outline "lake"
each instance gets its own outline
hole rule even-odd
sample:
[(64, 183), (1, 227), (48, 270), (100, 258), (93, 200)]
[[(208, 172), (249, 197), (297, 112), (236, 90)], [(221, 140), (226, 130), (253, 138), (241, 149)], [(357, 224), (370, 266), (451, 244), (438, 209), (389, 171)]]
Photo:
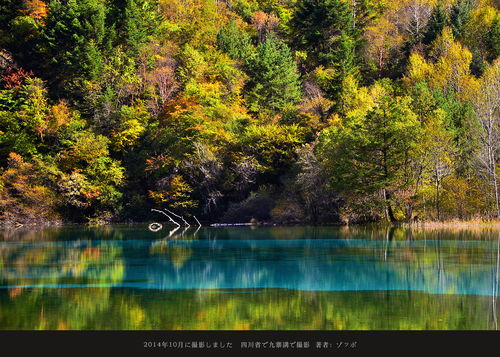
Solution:
[(152, 233), (145, 224), (91, 227), (75, 226), (0, 231), (0, 329), (9, 330), (67, 329), (74, 330), (174, 330), (235, 330), (239, 329), (310, 330), (498, 330), (497, 304), (499, 290), (500, 230), (491, 228), (457, 229), (414, 229), (374, 227), (209, 227), (182, 229), (171, 232), (166, 228)]

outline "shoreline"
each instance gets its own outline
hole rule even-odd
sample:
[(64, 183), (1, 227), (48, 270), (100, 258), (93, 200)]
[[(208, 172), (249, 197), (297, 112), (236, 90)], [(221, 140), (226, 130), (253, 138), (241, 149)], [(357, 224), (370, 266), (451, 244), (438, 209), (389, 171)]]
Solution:
[(453, 220), (449, 221), (434, 221), (422, 222), (404, 225), (410, 228), (412, 227), (419, 228), (475, 228), (479, 227), (490, 228), (500, 228), (500, 220), (485, 221), (479, 220)]
[[(372, 222), (345, 224), (338, 222), (313, 223), (307, 222), (283, 223), (268, 222), (218, 223), (204, 223), (202, 227), (216, 228), (225, 227), (288, 227), (300, 226), (323, 227), (341, 227), (345, 228), (356, 227), (368, 227), (373, 226), (377, 227), (416, 229), (449, 228), (459, 229), (474, 228), (496, 228), (500, 229), (500, 220), (451, 220), (447, 221), (422, 221), (410, 224), (405, 222), (392, 223), (384, 222)], [(95, 223), (82, 223), (54, 221), (47, 222), (25, 223), (0, 223), (0, 230), (13, 230), (30, 228), (34, 229), (39, 228), (72, 227), (97, 227), (147, 225), (150, 221), (140, 222), (117, 222)]]

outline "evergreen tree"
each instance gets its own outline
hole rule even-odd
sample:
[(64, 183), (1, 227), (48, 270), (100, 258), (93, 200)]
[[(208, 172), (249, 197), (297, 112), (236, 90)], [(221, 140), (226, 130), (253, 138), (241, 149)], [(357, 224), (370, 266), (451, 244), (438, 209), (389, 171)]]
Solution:
[(346, 36), (352, 38), (356, 48), (359, 31), (355, 26), (353, 12), (348, 2), (337, 0), (300, 0), (297, 5), (297, 8), (290, 22), (290, 26), (293, 38), (293, 46), (300, 50), (306, 51), (309, 64), (313, 67), (320, 65), (328, 67), (334, 66), (339, 57), (341, 57), (343, 49), (339, 48), (339, 42), (344, 40)]
[(334, 66), (337, 72), (337, 81), (342, 82), (348, 75), (356, 76), (358, 71), (356, 64), (355, 66), (356, 58), (356, 47), (355, 40), (351, 37), (344, 33), (340, 37), (338, 41), (338, 48), (334, 51), (332, 56), (333, 60)]
[(277, 113), (288, 105), (296, 103), (300, 98), (301, 93), (300, 88), (299, 75), (297, 72), (297, 66), (287, 45), (270, 36), (267, 40), (258, 46), (256, 56), (252, 58), (248, 66), (251, 74), (251, 78), (248, 84), (248, 100), (250, 104), (250, 110), (257, 113), (263, 109), (267, 109), (273, 114)]
[(465, 37), (466, 26), (470, 20), (470, 14), (474, 7), (474, 0), (458, 0), (452, 8), (450, 16), (450, 24), (455, 38), (461, 39)]
[(428, 44), (432, 43), (441, 32), (444, 27), (449, 25), (449, 20), (448, 16), (440, 1), (434, 9), (428, 22), (426, 30), (424, 34), (423, 43)]
[(494, 20), (488, 35), (488, 44), (487, 44), (490, 50), (491, 54), (491, 59), (494, 59), (500, 56), (500, 16), (497, 16)]
[(45, 76), (54, 81), (60, 90), (68, 83), (73, 84), (80, 80), (94, 80), (99, 78), (103, 65), (103, 44), (105, 43), (106, 33), (105, 25), (106, 9), (103, 2), (98, 0), (69, 0), (64, 3), (59, 0), (52, 0), (49, 4), (49, 11), (43, 30), (43, 36), (40, 46), (40, 53), (47, 62), (45, 62)]
[(252, 46), (250, 37), (246, 32), (240, 31), (234, 21), (230, 21), (226, 26), (222, 27), (218, 34), (217, 39), (217, 43), (218, 47), (229, 55), (232, 59), (239, 60), (247, 60), (251, 55), (253, 51), (253, 46)]
[(374, 15), (373, 10), (373, 6), (370, 2), (370, 0), (352, 0), (350, 5), (352, 13), (353, 19), (353, 26), (356, 32), (357, 30), (360, 35), (363, 29), (370, 21)]
[(127, 0), (124, 10), (123, 21), (123, 30), (122, 28), (123, 39), (125, 43), (130, 50), (131, 54), (136, 55), (139, 49), (146, 41), (149, 37), (157, 33), (160, 23), (160, 18), (157, 9), (156, 1), (146, 0)]
[(339, 95), (341, 91), (342, 81), (349, 75), (358, 76), (359, 62), (362, 57), (357, 55), (357, 50), (361, 47), (362, 41), (361, 37), (362, 27), (364, 17), (360, 15), (360, 22), (356, 25), (355, 8), (352, 8), (349, 2), (338, 0), (301, 0), (297, 5), (297, 9), (290, 22), (294, 45), (297, 49), (306, 51), (309, 70), (319, 66), (334, 69), (333, 79), (326, 84), (322, 86), (322, 90), (339, 105)]

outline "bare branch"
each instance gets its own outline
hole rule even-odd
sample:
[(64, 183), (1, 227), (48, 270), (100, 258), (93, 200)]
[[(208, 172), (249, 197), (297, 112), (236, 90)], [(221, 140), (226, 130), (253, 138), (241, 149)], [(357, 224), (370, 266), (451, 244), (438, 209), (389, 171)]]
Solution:
[(194, 219), (195, 219), (199, 226), (200, 228), (202, 225), (196, 217), (196, 216), (193, 215)]
[(182, 220), (186, 226), (190, 227), (190, 225), (182, 216), (178, 215), (171, 211), (167, 209), (164, 210), (176, 217)]
[(180, 224), (174, 220), (167, 214), (164, 212), (160, 210), (155, 209), (151, 209), (151, 211), (153, 211), (158, 212), (164, 214), (168, 219), (169, 217), (169, 220), (175, 224), (179, 227), (180, 227)]

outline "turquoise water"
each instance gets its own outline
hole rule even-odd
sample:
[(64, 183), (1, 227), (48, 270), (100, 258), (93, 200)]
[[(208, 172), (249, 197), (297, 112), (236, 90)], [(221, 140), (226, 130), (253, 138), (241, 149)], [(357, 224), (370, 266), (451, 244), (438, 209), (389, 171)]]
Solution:
[(499, 290), (500, 232), (489, 229), (461, 230), (415, 230), (373, 227), (225, 227), (178, 230), (170, 234), (167, 229), (154, 233), (145, 226), (112, 226), (108, 227), (64, 227), (36, 230), (0, 231), (0, 329), (497, 329), (496, 303)]

